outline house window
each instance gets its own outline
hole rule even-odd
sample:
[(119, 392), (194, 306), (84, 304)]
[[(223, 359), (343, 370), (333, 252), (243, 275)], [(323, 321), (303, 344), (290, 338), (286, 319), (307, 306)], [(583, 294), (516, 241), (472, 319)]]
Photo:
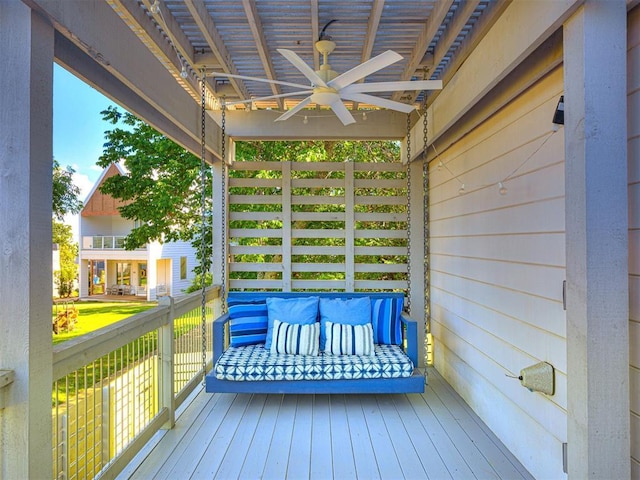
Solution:
[(187, 257), (185, 256), (181, 256), (180, 259), (180, 279), (183, 280), (187, 278)]

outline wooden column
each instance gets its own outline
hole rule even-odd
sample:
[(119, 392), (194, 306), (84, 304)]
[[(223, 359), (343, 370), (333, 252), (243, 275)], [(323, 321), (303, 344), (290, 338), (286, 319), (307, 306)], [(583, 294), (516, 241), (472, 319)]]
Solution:
[(424, 322), (425, 312), (425, 302), (424, 253), (424, 220), (425, 222), (423, 199), (424, 199), (422, 162), (418, 159), (410, 163), (411, 173), (411, 195), (409, 199), (411, 207), (410, 216), (411, 230), (410, 234), (411, 250), (410, 258), (408, 260), (411, 264), (410, 274), (411, 290), (411, 317), (418, 322), (418, 357), (420, 361), (420, 366), (423, 367), (425, 358), (424, 339), (426, 334)]
[(20, 1), (2, 2), (0, 6), (0, 60), (3, 66), (0, 81), (0, 302), (0, 368), (15, 371), (15, 381), (5, 389), (5, 408), (0, 411), (0, 478), (52, 478), (51, 438), (52, 344), (51, 304), (52, 298), (52, 108), (54, 29)]
[[(212, 277), (214, 285), (221, 285), (223, 281), (221, 269), (223, 261), (228, 261), (223, 256), (223, 237), (222, 232), (228, 228), (228, 179), (226, 175), (227, 170), (223, 169), (223, 165), (221, 161), (217, 161), (212, 165), (213, 183), (212, 187), (213, 197), (212, 234), (212, 253), (213, 257), (212, 266)], [(223, 221), (221, 208), (223, 195), (225, 199), (225, 221)], [(228, 263), (226, 267), (226, 279), (229, 278)], [(225, 295), (228, 291), (228, 281), (227, 279), (225, 287)], [(223, 192), (223, 182), (226, 187)], [(227, 240), (229, 235), (224, 235)], [(227, 254), (229, 248), (227, 244)]]
[(609, 1), (587, 0), (564, 25), (566, 199), (566, 240), (568, 395), (568, 478), (630, 478), (628, 259), (626, 96), (626, 5), (623, 0)]

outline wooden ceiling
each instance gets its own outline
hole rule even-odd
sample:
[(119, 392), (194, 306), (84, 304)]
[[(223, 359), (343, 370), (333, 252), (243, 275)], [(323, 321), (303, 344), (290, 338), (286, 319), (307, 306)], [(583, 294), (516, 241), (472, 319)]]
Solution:
[[(322, 60), (313, 46), (324, 26), (336, 19), (325, 31), (337, 45), (329, 60), (333, 70), (341, 73), (387, 50), (393, 50), (403, 56), (402, 60), (366, 78), (367, 82), (425, 79), (442, 80), (445, 85), (471, 51), (510, 2), (510, 0), (135, 0), (106, 0), (109, 4), (172, 74), (178, 83), (197, 101), (200, 97), (199, 77), (206, 68), (208, 101), (210, 109), (220, 106), (216, 100), (224, 96), (225, 101), (243, 100), (296, 91), (291, 87), (211, 75), (213, 71), (304, 84), (310, 83), (276, 49), (283, 48), (293, 50), (316, 71)], [(250, 103), (248, 108), (282, 110), (293, 107), (303, 97), (288, 97)], [(407, 103), (417, 103), (423, 100), (421, 92), (396, 92), (376, 95)], [(368, 109), (372, 106), (346, 103), (350, 109)], [(429, 93), (428, 101), (438, 93)]]

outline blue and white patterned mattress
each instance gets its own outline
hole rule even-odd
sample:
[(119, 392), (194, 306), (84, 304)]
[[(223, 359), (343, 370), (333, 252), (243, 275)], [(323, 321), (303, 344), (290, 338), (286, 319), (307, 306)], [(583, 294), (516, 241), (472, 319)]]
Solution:
[(264, 348), (264, 344), (237, 347), (229, 347), (218, 360), (214, 368), (216, 378), (222, 380), (245, 381), (280, 380), (323, 380), (388, 378), (411, 377), (414, 368), (413, 363), (398, 345), (375, 345), (375, 356), (338, 355), (322, 354), (315, 356), (280, 354), (272, 355)]

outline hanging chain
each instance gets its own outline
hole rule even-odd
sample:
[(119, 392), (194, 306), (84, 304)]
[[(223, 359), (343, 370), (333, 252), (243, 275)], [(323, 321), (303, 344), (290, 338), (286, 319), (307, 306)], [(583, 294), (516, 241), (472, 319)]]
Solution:
[(411, 123), (410, 114), (407, 114), (407, 161), (406, 163), (407, 171), (406, 175), (407, 179), (407, 224), (406, 228), (407, 242), (407, 259), (406, 263), (407, 267), (407, 298), (406, 307), (407, 313), (411, 314), (411, 259), (411, 189)]
[(427, 98), (425, 92), (423, 103), (423, 154), (422, 158), (423, 162), (423, 206), (424, 218), (423, 222), (424, 252), (424, 309), (425, 335), (425, 365), (428, 364), (429, 354), (430, 356), (429, 343), (430, 323), (430, 234), (429, 195), (428, 144), (428, 126), (427, 103)]
[(222, 314), (226, 314), (226, 270), (227, 260), (226, 211), (226, 199), (227, 195), (226, 184), (227, 167), (226, 162), (226, 105), (223, 97), (222, 101), (221, 136), (222, 141), (221, 150), (222, 161), (221, 176), (221, 241), (221, 290), (220, 294), (221, 302), (221, 310)]
[(200, 208), (201, 206), (201, 229), (200, 250), (201, 260), (200, 264), (201, 296), (201, 318), (202, 340), (202, 358), (203, 386), (205, 382), (207, 358), (206, 304), (206, 264), (205, 257), (207, 252), (205, 242), (207, 225), (206, 206), (206, 138), (205, 134), (206, 116), (206, 92), (205, 88), (206, 82), (205, 70), (202, 68), (200, 77), (201, 85), (201, 162), (200, 169), (201, 191)]

